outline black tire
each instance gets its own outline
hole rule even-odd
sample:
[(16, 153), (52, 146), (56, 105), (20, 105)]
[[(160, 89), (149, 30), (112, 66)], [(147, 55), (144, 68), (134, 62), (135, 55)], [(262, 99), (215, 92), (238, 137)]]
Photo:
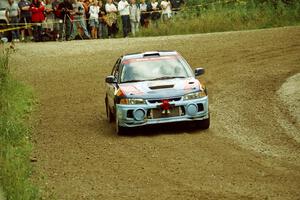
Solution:
[(120, 126), (119, 125), (117, 117), (117, 115), (115, 120), (116, 122), (116, 127), (115, 132), (116, 130), (117, 135), (122, 136), (123, 135), (127, 135), (128, 131), (128, 128)]
[(107, 98), (105, 99), (106, 111), (107, 119), (109, 123), (113, 122), (114, 120), (113, 114), (112, 113), (108, 105)]
[(210, 126), (210, 115), (208, 118), (200, 121), (200, 128), (203, 129), (208, 129)]

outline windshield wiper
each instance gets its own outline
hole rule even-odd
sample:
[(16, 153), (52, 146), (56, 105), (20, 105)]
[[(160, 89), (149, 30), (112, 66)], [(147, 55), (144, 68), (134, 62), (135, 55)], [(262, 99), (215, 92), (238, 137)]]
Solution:
[(187, 78), (184, 76), (166, 76), (162, 77), (151, 79), (149, 80), (163, 80), (177, 78)]

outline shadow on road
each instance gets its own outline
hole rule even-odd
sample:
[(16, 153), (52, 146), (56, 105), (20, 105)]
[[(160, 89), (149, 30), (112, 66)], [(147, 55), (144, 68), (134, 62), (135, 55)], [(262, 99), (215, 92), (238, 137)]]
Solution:
[(179, 123), (170, 123), (153, 125), (131, 128), (121, 136), (129, 137), (142, 136), (146, 136), (151, 137), (159, 135), (172, 135), (188, 133), (189, 134), (203, 133), (206, 131), (201, 129), (200, 129), (195, 122), (183, 122)]

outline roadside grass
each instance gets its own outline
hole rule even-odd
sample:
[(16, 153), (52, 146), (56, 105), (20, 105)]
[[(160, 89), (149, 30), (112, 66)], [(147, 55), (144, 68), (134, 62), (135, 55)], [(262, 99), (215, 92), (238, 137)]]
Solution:
[(256, 29), (296, 25), (300, 25), (300, 2), (296, 2), (292, 4), (285, 4), (280, 1), (275, 5), (269, 2), (261, 3), (256, 3), (252, 1), (248, 1), (246, 2), (240, 2), (228, 4), (215, 4), (207, 5), (204, 7), (185, 7), (168, 21), (164, 22), (160, 21), (157, 27), (153, 26), (150, 22), (150, 28), (142, 28), (138, 34), (138, 36), (153, 36), (174, 35), (187, 34), (204, 33), (243, 30)]
[(33, 106), (33, 94), (30, 88), (13, 79), (10, 75), (8, 62), (10, 53), (8, 49), (1, 44), (0, 45), (0, 186), (2, 190), (4, 198), (8, 200), (31, 200), (38, 199), (38, 189), (30, 182), (31, 168), (30, 159), (29, 159), (31, 151), (30, 132), (28, 127), (26, 124), (26, 118), (31, 111)]

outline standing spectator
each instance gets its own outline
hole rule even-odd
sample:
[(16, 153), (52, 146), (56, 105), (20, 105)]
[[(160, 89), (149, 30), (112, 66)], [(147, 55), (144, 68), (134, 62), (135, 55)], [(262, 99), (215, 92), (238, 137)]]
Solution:
[(31, 21), (31, 20), (30, 4), (32, 4), (29, 1), (25, 0), (21, 0), (18, 4), (20, 11), (20, 24), (25, 25), (25, 28), (22, 28), (21, 31), (21, 41), (23, 41), (25, 40), (25, 36), (27, 33), (31, 40), (32, 38), (33, 40), (32, 33), (31, 28), (32, 27), (28, 26), (28, 22), (30, 25)]
[(165, 23), (167, 21), (171, 18), (171, 12), (172, 14), (171, 8), (171, 4), (169, 0), (163, 0), (161, 1), (162, 15), (162, 19)]
[(139, 31), (140, 15), (140, 9), (138, 5), (136, 4), (136, 0), (130, 0), (131, 3), (129, 8), (130, 14), (131, 31), (134, 37), (136, 33), (137, 32)]
[(99, 25), (99, 14), (100, 10), (98, 4), (99, 3), (95, 0), (94, 0), (92, 4), (91, 4), (89, 8), (90, 18), (89, 20), (91, 29), (91, 35), (93, 39), (97, 39), (97, 34), (98, 36), (97, 32)]
[(103, 39), (105, 38), (107, 34), (105, 33), (107, 33), (106, 20), (106, 14), (105, 7), (103, 5), (102, 1), (100, 0), (98, 5), (99, 5), (100, 10), (99, 15), (99, 22), (98, 37)]
[(33, 26), (34, 34), (34, 40), (38, 42), (41, 41), (42, 41), (42, 24), (45, 19), (44, 12), (45, 8), (43, 4), (40, 0), (33, 0), (32, 4), (30, 9), (32, 13), (32, 16), (31, 21), (36, 24)]
[(57, 40), (61, 37), (60, 32), (60, 31), (62, 28), (62, 21), (60, 13), (58, 9), (59, 3), (60, 5), (60, 0), (52, 0), (52, 6), (54, 14), (54, 22), (53, 26), (54, 30), (54, 35), (56, 36), (56, 40)]
[(172, 7), (173, 14), (175, 14), (179, 11), (181, 6), (185, 3), (184, 0), (170, 0), (171, 4), (171, 9)]
[(90, 30), (89, 22), (88, 20), (90, 16), (89, 9), (90, 4), (90, 0), (79, 0), (82, 2), (84, 9), (86, 22), (87, 30)]
[[(8, 0), (8, 6), (5, 13), (6, 17), (11, 25), (11, 28), (17, 28), (19, 19), (20, 11), (20, 10), (17, 3), (14, 2), (14, 0)], [(12, 37), (12, 41), (15, 42), (19, 42), (19, 33), (17, 29), (11, 31)]]
[(154, 23), (155, 27), (158, 27), (158, 20), (161, 16), (160, 11), (159, 12), (160, 8), (158, 2), (155, 0), (151, 0), (150, 8), (151, 12), (151, 20), (153, 25)]
[(140, 6), (141, 15), (140, 20), (141, 26), (147, 28), (149, 24), (149, 7), (147, 3), (146, 4), (145, 0), (141, 0), (141, 2), (139, 6)]
[(44, 10), (45, 18), (45, 22), (43, 23), (43, 27), (49, 37), (51, 37), (51, 40), (55, 39), (52, 37), (54, 37), (53, 33), (54, 29), (54, 20), (55, 18), (53, 5), (51, 1), (52, 0), (46, 0), (45, 3), (46, 3), (45, 6), (45, 12)]
[(107, 14), (107, 18), (106, 22), (108, 27), (108, 36), (111, 37), (115, 37), (116, 33), (118, 32), (117, 21), (117, 9), (115, 5), (113, 4), (112, 0), (107, 0), (107, 2), (105, 6), (105, 9)]
[(62, 31), (61, 36), (62, 34), (62, 39), (66, 38), (66, 40), (70, 40), (71, 33), (71, 29), (73, 17), (72, 15), (73, 13), (73, 7), (71, 1), (72, 0), (64, 0), (63, 2), (59, 4), (57, 9), (60, 14), (61, 19), (62, 17), (63, 22), (62, 27)]
[(78, 29), (80, 28), (83, 32), (83, 34), (82, 33), (80, 33), (81, 38), (82, 36), (84, 33), (85, 38), (90, 39), (90, 35), (87, 29), (85, 19), (85, 10), (83, 6), (83, 3), (77, 0), (74, 0), (73, 8), (74, 14), (73, 28), (72, 35), (71, 33), (70, 39), (75, 39), (75, 38), (78, 33)]
[(129, 2), (128, 4), (127, 0), (120, 0), (118, 4), (118, 10), (120, 14), (122, 22), (123, 34), (124, 37), (127, 37), (129, 32), (130, 32), (130, 26), (129, 9)]

